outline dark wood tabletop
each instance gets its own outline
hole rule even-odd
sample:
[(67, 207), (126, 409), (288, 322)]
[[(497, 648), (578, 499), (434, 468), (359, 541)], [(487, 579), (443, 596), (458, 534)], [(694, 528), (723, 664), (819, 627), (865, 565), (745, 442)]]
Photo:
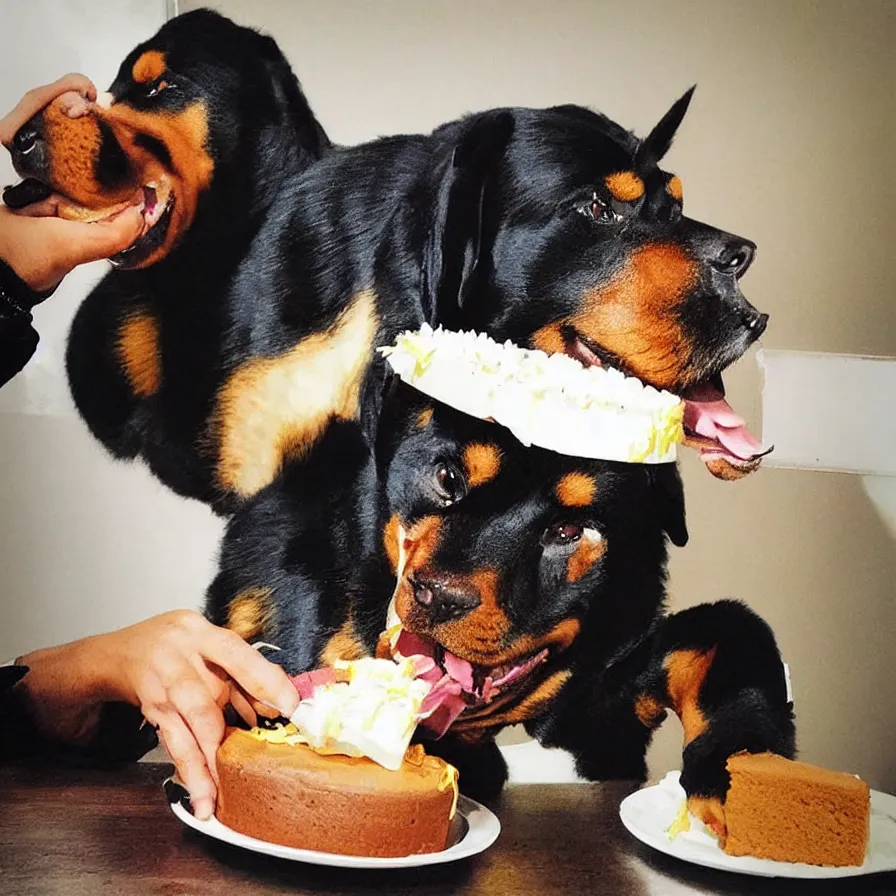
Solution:
[(142, 762), (113, 772), (21, 764), (0, 769), (0, 895), (5, 896), (151, 896), (230, 896), (234, 894), (378, 894), (423, 896), (457, 894), (500, 896), (559, 894), (598, 896), (654, 896), (658, 894), (780, 894), (862, 896), (896, 894), (896, 874), (827, 882), (770, 880), (706, 870), (655, 853), (631, 837), (618, 819), (618, 803), (637, 786), (630, 783), (510, 786), (493, 807), (503, 824), (500, 838), (486, 853), (456, 863), (417, 869), (362, 871), (313, 866), (267, 857), (226, 845), (193, 831), (176, 819), (163, 796), (162, 784), (172, 767)]

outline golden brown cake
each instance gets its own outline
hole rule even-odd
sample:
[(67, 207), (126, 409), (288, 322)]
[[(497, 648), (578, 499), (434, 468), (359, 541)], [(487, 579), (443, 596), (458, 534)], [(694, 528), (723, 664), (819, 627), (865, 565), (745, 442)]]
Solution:
[(397, 772), (387, 769), (368, 758), (320, 754), (304, 744), (270, 743), (254, 733), (234, 729), (227, 736), (217, 753), (219, 784), (216, 816), (221, 823), (248, 836), (287, 846), (350, 855), (392, 857), (439, 851), (446, 847), (450, 822), (454, 815), (458, 793), (456, 770), (439, 758), (427, 755), (420, 746), (410, 748)]
[(863, 864), (869, 833), (870, 811), (870, 792), (866, 783), (853, 776), (794, 761), (767, 752), (760, 754), (739, 753), (729, 758), (727, 765), (731, 782), (725, 805), (727, 836), (723, 846), (725, 852), (734, 856), (752, 856), (780, 861), (832, 866), (857, 866)]

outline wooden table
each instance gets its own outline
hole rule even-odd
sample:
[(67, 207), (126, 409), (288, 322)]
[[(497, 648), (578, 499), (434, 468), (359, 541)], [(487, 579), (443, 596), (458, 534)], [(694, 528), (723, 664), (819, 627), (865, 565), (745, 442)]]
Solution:
[(112, 772), (22, 765), (0, 768), (0, 895), (5, 896), (151, 896), (229, 896), (233, 894), (385, 894), (389, 896), (446, 894), (612, 896), (653, 896), (657, 894), (789, 894), (854, 896), (896, 894), (896, 874), (824, 883), (751, 878), (694, 867), (653, 852), (633, 839), (618, 821), (618, 802), (636, 787), (632, 783), (510, 786), (494, 807), (503, 825), (497, 844), (479, 856), (453, 864), (398, 871), (356, 871), (304, 865), (254, 854), (211, 840), (183, 826), (170, 811), (160, 787), (171, 766), (142, 763)]

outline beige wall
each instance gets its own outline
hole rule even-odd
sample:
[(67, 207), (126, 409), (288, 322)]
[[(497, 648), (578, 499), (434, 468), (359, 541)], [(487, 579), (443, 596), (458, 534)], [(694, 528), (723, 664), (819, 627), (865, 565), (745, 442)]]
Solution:
[[(890, 169), (896, 137), (893, 100), (896, 5), (886, 1), (629, 2), (398, 0), (327, 2), (225, 0), (214, 5), (235, 18), (272, 32), (292, 61), (321, 120), (335, 140), (350, 143), (393, 132), (424, 130), (461, 113), (494, 105), (577, 102), (598, 108), (643, 134), (682, 91), (697, 81), (695, 100), (667, 163), (683, 178), (688, 214), (750, 237), (759, 244), (759, 256), (744, 285), (751, 300), (772, 317), (765, 347), (896, 355), (896, 324), (891, 283), (896, 185)], [(671, 588), (674, 608), (729, 595), (745, 599), (773, 625), (791, 668), (804, 759), (862, 773), (875, 787), (896, 790), (896, 547), (854, 476), (768, 469), (737, 485), (715, 482), (690, 455), (683, 460), (692, 542), (673, 556)], [(4, 514), (0, 545), (8, 629), (0, 632), (2, 649), (96, 629), (169, 606), (196, 603), (211, 566), (218, 525), (204, 510), (164, 494), (141, 470), (113, 466), (94, 448), (80, 426), (62, 411), (54, 414), (0, 416), (0, 499)], [(759, 426), (760, 380), (752, 354), (728, 378), (729, 398)], [(679, 732), (671, 721), (650, 753), (653, 774), (678, 766)], [(60, 306), (46, 312), (47, 326), (59, 328), (69, 312)]]

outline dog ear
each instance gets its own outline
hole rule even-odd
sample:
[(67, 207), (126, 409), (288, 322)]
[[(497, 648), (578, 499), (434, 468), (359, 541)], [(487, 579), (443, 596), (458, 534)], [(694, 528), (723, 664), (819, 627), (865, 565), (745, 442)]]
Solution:
[(686, 525), (685, 503), (683, 485), (676, 463), (665, 463), (646, 466), (647, 472), (652, 489), (654, 501), (659, 520), (670, 540), (678, 548), (686, 545), (689, 537)]
[(446, 327), (454, 326), (479, 262), (483, 235), (483, 209), (489, 175), (508, 144), (514, 129), (514, 119), (510, 111), (496, 110), (475, 117), (455, 147), (447, 170), (440, 182), (434, 208), (432, 226), (424, 256), (424, 294), (430, 316)]
[(640, 144), (635, 156), (635, 169), (641, 171), (655, 167), (670, 149), (676, 132), (686, 113), (692, 98), (696, 85), (694, 85), (678, 100), (672, 106), (650, 133)]
[(272, 85), (277, 106), (285, 124), (293, 129), (297, 137), (299, 147), (313, 159), (319, 158), (332, 144), (328, 136), (316, 118), (296, 76), (275, 40), (269, 36), (261, 35), (262, 56)]

